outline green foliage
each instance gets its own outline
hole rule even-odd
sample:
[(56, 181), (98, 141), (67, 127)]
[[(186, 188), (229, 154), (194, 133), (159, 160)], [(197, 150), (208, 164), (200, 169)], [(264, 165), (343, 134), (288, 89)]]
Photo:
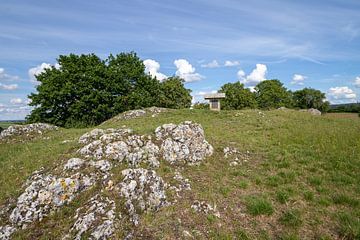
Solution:
[(222, 109), (231, 110), (238, 110), (246, 108), (255, 108), (257, 104), (256, 103), (255, 96), (249, 89), (245, 88), (243, 84), (239, 82), (234, 82), (236, 83), (228, 83), (222, 86), (219, 92), (227, 94), (226, 95), (225, 99), (221, 99), (221, 105)]
[(246, 199), (246, 205), (248, 212), (252, 215), (271, 215), (274, 211), (274, 210), (271, 203), (267, 199), (260, 196), (251, 196)]
[(160, 106), (168, 108), (174, 108), (178, 109), (183, 108), (189, 108), (191, 105), (192, 96), (190, 95), (191, 91), (191, 90), (185, 88), (184, 86), (184, 82), (181, 78), (177, 77), (170, 77), (162, 82), (160, 85), (161, 93), (162, 94), (160, 98)]
[(293, 94), (293, 98), (294, 106), (303, 109), (314, 108), (320, 110), (320, 111), (325, 112), (329, 110), (329, 102), (325, 101), (326, 98), (325, 94), (318, 90), (310, 88), (304, 88), (304, 89), (296, 91)]
[(194, 108), (192, 109), (209, 109), (209, 104), (207, 103), (196, 102), (192, 107)]
[(266, 80), (261, 82), (255, 87), (256, 93), (256, 99), (259, 107), (267, 109), (283, 107), (291, 107), (292, 105), (292, 101), (291, 94), (283, 85), (279, 80), (273, 79), (275, 80)]
[(54, 67), (47, 69), (36, 77), (39, 82), (36, 93), (32, 93), (29, 97), (32, 101), (30, 105), (36, 107), (27, 118), (27, 122), (45, 122), (67, 127), (74, 126), (79, 127), (98, 124), (121, 112), (128, 110), (154, 106), (174, 108), (180, 108), (189, 107), (191, 103), (190, 90), (184, 88), (181, 78), (170, 78), (162, 83), (149, 75), (144, 73), (145, 68), (143, 63), (134, 52), (129, 53), (121, 53), (115, 56), (111, 55), (105, 60), (102, 60), (94, 54), (80, 55), (71, 54), (67, 56), (62, 55), (58, 58), (59, 68)]
[(350, 104), (345, 104), (331, 105), (329, 111), (330, 112), (344, 112), (359, 113), (359, 117), (360, 115), (360, 103), (348, 103)]

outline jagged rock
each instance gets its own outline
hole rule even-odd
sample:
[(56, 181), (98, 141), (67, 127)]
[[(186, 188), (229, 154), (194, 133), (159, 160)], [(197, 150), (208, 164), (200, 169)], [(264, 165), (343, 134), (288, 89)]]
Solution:
[(178, 125), (172, 124), (165, 124), (157, 128), (155, 131), (156, 138), (163, 141), (161, 145), (161, 152), (164, 159), (172, 164), (179, 163), (198, 164), (207, 156), (211, 156), (213, 152), (213, 148), (205, 139), (204, 132), (200, 124), (194, 123), (190, 121), (186, 121)]
[(80, 192), (88, 188), (94, 184), (94, 180), (90, 177), (80, 174), (76, 174), (68, 178), (60, 178), (50, 175), (44, 175), (37, 173), (32, 176), (30, 181), (24, 192), (18, 197), (16, 206), (13, 210), (9, 218), (10, 222), (15, 226), (24, 227), (28, 224), (38, 220), (40, 221), (52, 211), (66, 203), (70, 202)]
[(237, 149), (238, 148), (230, 147), (225, 147), (223, 150), (224, 154), (224, 158), (230, 160), (230, 166), (236, 166), (243, 163), (244, 162), (248, 162), (250, 158), (250, 153), (251, 152), (247, 151), (244, 153)]
[(102, 137), (102, 140), (106, 142), (106, 141), (110, 141), (114, 139), (115, 138), (120, 138), (124, 135), (129, 134), (133, 131), (130, 129), (123, 128), (117, 129), (110, 128), (105, 130), (103, 129), (98, 129), (96, 128), (91, 131), (87, 133), (86, 133), (79, 138), (79, 143), (86, 144), (87, 144)]
[(74, 239), (82, 239), (83, 233), (89, 233), (89, 239), (107, 239), (112, 236), (115, 230), (115, 226), (116, 216), (115, 211), (116, 209), (115, 202), (107, 197), (103, 197), (98, 194), (93, 197), (82, 207), (76, 210), (75, 220), (76, 220), (72, 227), (71, 226), (70, 233), (64, 239), (70, 239), (70, 234), (76, 235)]
[(6, 226), (1, 227), (0, 225), (0, 239), (2, 240), (6, 240), (10, 239), (10, 236), (17, 230), (14, 227), (10, 226), (6, 225), (8, 226)]
[(41, 135), (45, 132), (53, 130), (58, 130), (58, 127), (56, 126), (44, 123), (32, 123), (34, 124), (20, 125), (13, 125), (4, 130), (0, 133), (0, 140), (8, 138), (14, 136), (26, 135), (27, 136), (31, 134), (37, 135)]
[(83, 165), (84, 167), (85, 161), (79, 158), (72, 158), (67, 161), (67, 162), (64, 166), (64, 170), (77, 170), (81, 168)]
[(106, 172), (110, 170), (111, 170), (112, 166), (110, 162), (106, 160), (102, 160), (98, 161), (92, 161), (91, 160), (90, 165), (100, 170), (101, 171)]
[(215, 216), (220, 218), (220, 214), (216, 209), (216, 205), (214, 205), (214, 207), (204, 201), (200, 201), (196, 200), (191, 206), (192, 210), (193, 209), (197, 212), (205, 213), (206, 214), (210, 214), (210, 213), (214, 215)]
[(146, 111), (141, 109), (137, 109), (139, 110), (133, 110), (127, 111), (115, 117), (117, 119), (127, 119), (125, 120), (136, 118), (143, 116), (144, 116), (146, 115)]
[(165, 185), (163, 179), (154, 172), (156, 171), (139, 168), (140, 169), (126, 169), (121, 172), (124, 177), (123, 181), (119, 185), (120, 195), (125, 198), (125, 205), (131, 220), (134, 225), (138, 225), (139, 221), (139, 214), (142, 212), (152, 210), (150, 211), (155, 211), (167, 204), (165, 192)]
[(159, 162), (157, 158), (159, 151), (159, 147), (152, 142), (151, 136), (141, 135), (129, 135), (131, 132), (131, 130), (127, 129), (125, 130), (117, 131), (117, 130), (112, 133), (102, 135), (99, 139), (92, 142), (77, 151), (86, 158), (106, 159), (115, 160), (120, 162), (125, 161), (130, 165), (128, 166), (136, 167), (142, 162), (148, 163), (150, 167), (156, 168), (159, 167)]

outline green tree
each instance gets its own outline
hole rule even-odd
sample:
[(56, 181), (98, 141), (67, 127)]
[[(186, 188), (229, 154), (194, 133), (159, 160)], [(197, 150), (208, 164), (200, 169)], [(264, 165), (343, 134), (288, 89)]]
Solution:
[(33, 93), (28, 97), (33, 101), (29, 104), (36, 107), (26, 119), (30, 122), (36, 122), (40, 121), (55, 124), (61, 126), (95, 124), (111, 116), (111, 97), (106, 90), (106, 81), (102, 81), (105, 77), (106, 69), (105, 63), (94, 54), (84, 55), (79, 55), (71, 54), (68, 56), (61, 55), (58, 60), (60, 66), (59, 70), (54, 67), (47, 69), (36, 77), (40, 84), (37, 87), (37, 93)]
[(310, 88), (304, 88), (304, 89), (296, 91), (293, 94), (293, 98), (294, 106), (300, 108), (304, 109), (311, 108), (315, 108), (325, 112), (329, 109), (329, 102), (325, 101), (326, 97), (325, 94), (318, 90)]
[(236, 83), (228, 83), (222, 86), (219, 92), (224, 93), (225, 93), (226, 97), (225, 98), (221, 100), (221, 107), (224, 109), (229, 110), (238, 109), (236, 110), (247, 108), (255, 108), (257, 104), (255, 99), (255, 95), (248, 89), (244, 88), (243, 84), (239, 82), (234, 82)]
[(291, 92), (287, 90), (279, 80), (275, 79), (271, 80), (267, 80), (263, 81), (256, 85), (255, 89), (256, 91), (256, 99), (259, 107), (269, 109), (273, 108), (286, 107), (291, 107), (292, 105), (292, 101)]
[(170, 108), (188, 108), (191, 106), (192, 96), (190, 95), (191, 91), (190, 89), (186, 89), (184, 86), (184, 80), (178, 77), (169, 77), (169, 78), (160, 83), (161, 94), (159, 98), (159, 105), (163, 107)]
[(191, 103), (190, 90), (185, 88), (181, 79), (174, 77), (167, 80), (162, 83), (144, 72), (145, 68), (142, 60), (138, 58), (134, 51), (129, 53), (121, 53), (117, 55), (110, 55), (106, 60), (102, 60), (93, 54), (83, 55), (79, 55), (71, 54), (67, 56), (59, 56), (58, 61), (60, 68), (50, 67), (36, 77), (39, 82), (36, 93), (32, 93), (29, 97), (32, 101), (30, 105), (36, 107), (27, 118), (27, 122), (45, 122), (67, 127), (74, 126), (85, 126), (98, 124), (123, 111), (140, 108), (154, 106), (178, 108), (189, 107)]

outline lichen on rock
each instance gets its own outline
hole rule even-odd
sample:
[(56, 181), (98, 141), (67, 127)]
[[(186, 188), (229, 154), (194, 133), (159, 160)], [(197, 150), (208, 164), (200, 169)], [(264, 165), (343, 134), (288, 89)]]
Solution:
[(80, 174), (76, 174), (68, 178), (56, 177), (52, 175), (44, 175), (40, 173), (36, 173), (31, 178), (23, 193), (18, 197), (16, 206), (13, 210), (9, 218), (10, 221), (14, 226), (18, 226), (24, 228), (26, 225), (35, 221), (40, 221), (52, 211), (66, 203), (71, 202), (78, 193), (88, 188), (94, 184), (94, 179), (88, 176)]
[[(68, 234), (63, 239), (81, 239), (84, 233), (89, 233), (89, 239), (108, 239), (114, 233), (115, 229), (115, 224), (117, 216), (115, 215), (116, 207), (115, 202), (107, 197), (104, 197), (98, 194), (93, 197), (82, 207), (76, 210), (76, 214), (74, 217), (75, 221)], [(71, 238), (71, 235), (75, 235), (75, 237)]]
[(126, 130), (120, 131), (116, 130), (112, 133), (104, 134), (98, 139), (91, 142), (77, 151), (86, 158), (107, 159), (111, 160), (115, 160), (121, 162), (125, 161), (129, 166), (133, 167), (137, 167), (143, 162), (148, 163), (150, 167), (155, 168), (159, 167), (159, 161), (157, 160), (159, 151), (159, 147), (152, 142), (151, 136), (145, 135), (140, 135), (130, 134), (131, 130)]
[(138, 225), (139, 221), (139, 214), (146, 211), (155, 211), (167, 204), (165, 192), (165, 184), (162, 178), (157, 175), (155, 171), (140, 168), (138, 169), (126, 169), (121, 172), (124, 178), (118, 186), (120, 195), (125, 198), (125, 205), (130, 218), (134, 225)]
[(58, 127), (56, 126), (44, 123), (32, 123), (34, 124), (18, 125), (12, 125), (7, 128), (0, 133), (0, 140), (8, 139), (9, 138), (15, 136), (22, 136), (37, 135), (41, 135), (46, 132), (49, 131), (54, 130), (58, 130)]
[(201, 125), (190, 121), (186, 121), (178, 125), (172, 124), (165, 124), (159, 127), (155, 130), (155, 134), (157, 139), (162, 141), (161, 148), (161, 152), (164, 159), (172, 164), (185, 163), (192, 165), (199, 164), (205, 157), (213, 155), (213, 148), (205, 139), (204, 131)]

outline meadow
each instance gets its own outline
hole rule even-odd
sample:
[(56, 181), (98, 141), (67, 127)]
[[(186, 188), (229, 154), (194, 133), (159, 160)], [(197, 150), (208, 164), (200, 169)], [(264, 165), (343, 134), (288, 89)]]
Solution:
[[(142, 216), (141, 223), (133, 232), (134, 239), (174, 239), (185, 238), (183, 232), (187, 231), (196, 239), (360, 239), (360, 118), (335, 115), (313, 116), (308, 113), (291, 110), (274, 110), (270, 111), (254, 110), (212, 112), (207, 110), (172, 110), (153, 117), (149, 116), (128, 120), (112, 119), (97, 127), (102, 128), (118, 128), (124, 126), (131, 128), (137, 133), (153, 134), (156, 127), (166, 123), (179, 123), (188, 119), (201, 124), (204, 128), (207, 141), (214, 147), (214, 154), (198, 166), (182, 166), (181, 170), (184, 177), (189, 178), (192, 190), (184, 192), (176, 204), (161, 209), (154, 213), (147, 213)], [(22, 191), (22, 185), (33, 171), (42, 168), (50, 170), (69, 159), (79, 147), (77, 139), (91, 129), (61, 129), (30, 140), (20, 141), (16, 138), (10, 143), (0, 143), (0, 206), (13, 203)], [(74, 210), (84, 202), (91, 192), (79, 197), (58, 212), (29, 228), (16, 233), (13, 239), (56, 239), (71, 226), (70, 220), (75, 214)], [(247, 154), (248, 159), (237, 166), (230, 166), (229, 160), (224, 157), (224, 147), (234, 147)], [(198, 214), (190, 208), (194, 200), (203, 200), (216, 206), (220, 214), (220, 218), (210, 214)], [(168, 174), (175, 171), (175, 167), (163, 162), (157, 171), (165, 180)], [(129, 226), (125, 224), (116, 232), (119, 238), (123, 237)], [(113, 173), (119, 176), (119, 169), (114, 168)]]

